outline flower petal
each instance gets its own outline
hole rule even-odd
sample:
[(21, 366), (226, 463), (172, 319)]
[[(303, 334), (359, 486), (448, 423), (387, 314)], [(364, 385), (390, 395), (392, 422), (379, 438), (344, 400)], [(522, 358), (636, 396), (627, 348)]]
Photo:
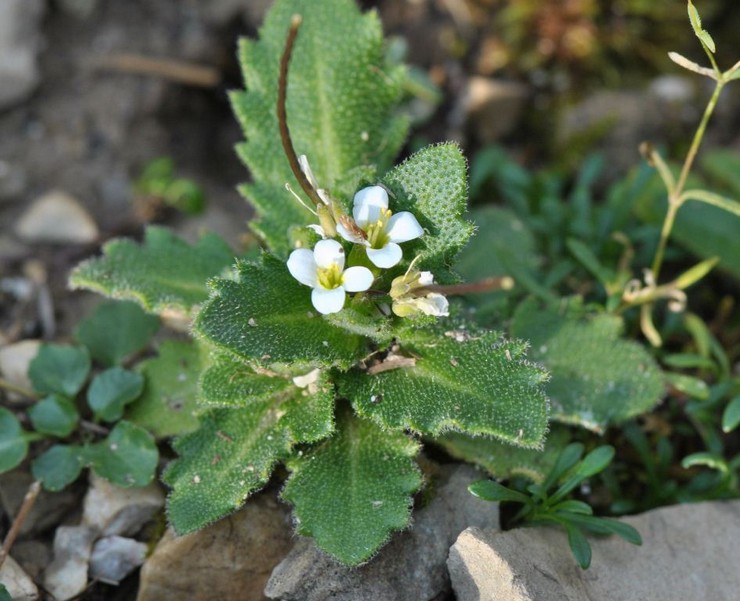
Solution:
[(429, 271), (423, 271), (419, 273), (418, 286), (429, 286), (434, 284), (433, 278), (433, 274)]
[(381, 268), (389, 268), (398, 264), (402, 257), (402, 251), (400, 246), (394, 242), (390, 242), (380, 249), (367, 248), (366, 250), (368, 257), (373, 264)]
[(328, 268), (334, 263), (338, 264), (340, 271), (343, 269), (345, 261), (345, 253), (340, 243), (332, 239), (318, 241), (314, 248), (313, 255), (317, 266), (321, 268)]
[(343, 274), (343, 288), (349, 292), (357, 292), (364, 291), (370, 288), (374, 279), (372, 272), (368, 268), (361, 266), (354, 266), (345, 270)]
[(314, 257), (314, 252), (307, 249), (297, 249), (291, 253), (287, 262), (288, 269), (292, 276), (302, 284), (309, 286), (313, 288), (317, 285), (317, 266)]
[(415, 239), (423, 235), (424, 231), (414, 215), (406, 210), (395, 214), (391, 216), (386, 227), (386, 232), (392, 242), (400, 243)]
[(313, 305), (320, 314), (327, 314), (339, 312), (343, 308), (346, 294), (342, 286), (334, 289), (328, 290), (321, 288), (315, 288), (312, 292), (311, 298)]
[(353, 216), (356, 222), (360, 227), (364, 227), (369, 223), (377, 221), (383, 209), (387, 209), (389, 204), (388, 195), (385, 189), (380, 186), (373, 186), (364, 188), (356, 193), (354, 197), (353, 212)]

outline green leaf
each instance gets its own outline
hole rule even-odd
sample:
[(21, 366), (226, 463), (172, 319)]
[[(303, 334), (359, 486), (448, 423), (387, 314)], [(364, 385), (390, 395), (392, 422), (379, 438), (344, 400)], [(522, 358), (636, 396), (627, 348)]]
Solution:
[(736, 150), (716, 148), (718, 149), (709, 149), (701, 154), (699, 159), (702, 171), (708, 175), (713, 183), (726, 189), (730, 195), (736, 198), (740, 198), (740, 154)]
[(4, 584), (0, 583), (0, 601), (13, 601), (7, 589)]
[(451, 266), (452, 260), (468, 241), (473, 233), (473, 225), (462, 218), (467, 202), (466, 162), (457, 144), (447, 143), (427, 147), (411, 156), (384, 177), (383, 182), (392, 193), (391, 208), (394, 212), (409, 211), (414, 214), (426, 232), (420, 239), (404, 244), (404, 254), (411, 259), (416, 255), (421, 255), (420, 267), (433, 270)]
[(591, 564), (592, 551), (588, 540), (579, 528), (565, 521), (564, 526), (567, 532), (569, 545), (575, 558), (582, 569), (587, 569)]
[(33, 477), (41, 481), (45, 489), (53, 492), (60, 491), (79, 477), (81, 471), (85, 464), (83, 448), (76, 445), (54, 445), (31, 462), (31, 469)]
[(408, 429), (426, 434), (436, 435), (451, 429), (473, 434), (493, 436), (519, 446), (534, 447), (541, 445), (547, 426), (547, 403), (542, 388), (547, 375), (542, 369), (528, 362), (524, 357), (526, 345), (520, 341), (505, 340), (495, 333), (470, 334), (465, 330), (419, 330), (408, 334), (409, 340), (399, 337), (401, 353), (417, 359), (413, 367), (395, 369), (372, 375), (358, 368), (338, 377), (340, 394), (349, 398), (359, 415), (369, 417), (385, 428)]
[(317, 365), (337, 365), (346, 367), (366, 352), (359, 336), (349, 334), (343, 329), (331, 324), (316, 312), (311, 303), (311, 293), (309, 288), (298, 283), (290, 274), (285, 263), (266, 254), (259, 262), (238, 262), (236, 280), (216, 280), (212, 282), (213, 296), (203, 307), (196, 320), (194, 328), (196, 333), (217, 347), (245, 360), (299, 364), (306, 366)]
[(567, 472), (581, 459), (584, 449), (584, 445), (579, 442), (574, 442), (567, 445), (562, 451), (558, 457), (552, 469), (547, 475), (541, 486), (541, 490), (546, 492)]
[(594, 534), (606, 535), (615, 534), (631, 544), (638, 545), (642, 545), (642, 540), (640, 534), (633, 526), (617, 520), (587, 515), (576, 515), (570, 514), (567, 519), (574, 524)]
[(97, 418), (110, 422), (119, 420), (123, 415), (124, 407), (139, 397), (143, 390), (144, 384), (144, 377), (139, 373), (129, 371), (119, 367), (113, 367), (95, 376), (87, 392), (87, 398), (88, 404)]
[(578, 302), (574, 299), (561, 309), (543, 308), (534, 300), (525, 301), (517, 310), (511, 325), (511, 335), (530, 340), (532, 346), (530, 356), (551, 371), (552, 376), (546, 387), (552, 406), (552, 418), (560, 422), (577, 424), (597, 432), (601, 431), (611, 424), (620, 422), (649, 410), (659, 402), (664, 392), (663, 377), (651, 355), (640, 345), (620, 338), (623, 323), (621, 318), (606, 314), (591, 316), (582, 315)]
[(690, 0), (688, 2), (688, 13), (690, 22), (695, 34), (704, 45), (713, 53), (716, 51), (714, 42), (709, 33), (703, 29), (699, 13)]
[(198, 425), (196, 396), (198, 379), (204, 367), (199, 346), (191, 342), (170, 341), (163, 342), (157, 357), (141, 362), (137, 368), (143, 376), (145, 381), (143, 393), (127, 408), (126, 419), (146, 429), (158, 438), (163, 438), (186, 433), (195, 430)]
[(615, 273), (602, 265), (599, 259), (590, 247), (581, 240), (574, 238), (568, 238), (566, 244), (571, 253), (601, 284), (605, 287), (615, 279)]
[(596, 448), (586, 455), (586, 456), (580, 463), (576, 469), (574, 474), (583, 479), (588, 478), (604, 470), (611, 462), (615, 453), (615, 449), (607, 444)]
[(710, 389), (706, 382), (698, 378), (684, 374), (670, 372), (666, 372), (665, 377), (669, 384), (681, 392), (691, 397), (701, 400), (707, 400), (710, 395)]
[(696, 466), (705, 466), (718, 471), (727, 473), (728, 469), (728, 465), (724, 458), (720, 455), (709, 452), (699, 452), (688, 455), (681, 460), (681, 466), (685, 469)]
[(103, 256), (85, 261), (76, 267), (70, 277), (70, 285), (74, 288), (86, 288), (113, 298), (134, 300), (148, 311), (156, 313), (175, 312), (189, 316), (194, 307), (206, 300), (208, 294), (206, 281), (224, 271), (233, 261), (233, 252), (218, 236), (206, 234), (192, 247), (165, 228), (152, 226), (147, 228), (143, 246), (127, 239), (118, 239), (110, 241), (103, 246)]
[(292, 473), (282, 493), (283, 498), (294, 505), (298, 533), (312, 536), (320, 548), (348, 565), (357, 565), (369, 559), (385, 542), (392, 531), (406, 527), (410, 519), (411, 495), (421, 485), (421, 477), (413, 459), (419, 449), (418, 444), (404, 434), (384, 431), (370, 422), (345, 414), (339, 419), (337, 433), (310, 453), (292, 458), (288, 465)]
[(276, 115), (279, 63), (292, 16), (299, 13), (303, 17), (290, 64), (287, 95), (288, 124), (296, 152), (307, 156), (319, 185), (340, 201), (348, 201), (356, 190), (356, 182), (349, 175), (352, 170), (363, 165), (376, 165), (380, 174), (387, 169), (403, 143), (407, 129), (407, 121), (394, 115), (394, 109), (400, 101), (406, 74), (404, 68), (386, 65), (381, 27), (376, 12), (361, 14), (352, 0), (326, 0), (308, 3), (302, 0), (280, 0), (273, 5), (260, 32), (260, 42), (241, 40), (239, 51), (246, 91), (230, 95), (234, 109), (247, 140), (238, 147), (238, 153), (250, 171), (254, 182), (241, 189), (257, 210), (258, 220), (250, 224), (275, 254), (285, 257), (291, 249), (288, 231), (291, 226), (315, 222), (311, 214), (297, 203), (285, 189), (286, 182), (300, 193), (282, 149)]
[(711, 359), (701, 354), (687, 353), (679, 353), (677, 354), (672, 354), (662, 357), (661, 361), (667, 366), (679, 369), (701, 369), (714, 370), (716, 366), (715, 362)]
[(570, 499), (570, 500), (563, 501), (552, 507), (551, 510), (557, 512), (573, 513), (585, 515), (590, 515), (594, 512), (590, 505), (582, 501)]
[(75, 405), (70, 399), (57, 395), (52, 395), (36, 403), (28, 409), (28, 415), (36, 431), (43, 434), (64, 438), (73, 432), (79, 420), (79, 414)]
[(93, 314), (80, 322), (75, 334), (77, 340), (88, 348), (93, 359), (108, 367), (121, 363), (128, 356), (144, 348), (159, 328), (159, 319), (146, 313), (134, 302), (107, 301), (97, 306)]
[(121, 487), (143, 487), (150, 483), (154, 477), (159, 458), (158, 450), (151, 435), (144, 429), (129, 422), (120, 421), (113, 429), (105, 440), (98, 443), (89, 445), (84, 448), (84, 457), (96, 474)]
[(176, 440), (173, 446), (180, 457), (169, 464), (163, 476), (163, 481), (173, 489), (168, 498), (167, 510), (170, 523), (178, 534), (193, 532), (231, 513), (240, 507), (248, 496), (266, 484), (274, 465), (288, 456), (291, 445), (291, 436), (271, 402), (267, 401), (251, 406), (247, 409), (214, 409), (202, 415), (199, 429)]
[(468, 490), (474, 495), (487, 501), (496, 502), (515, 502), (525, 504), (532, 502), (530, 497), (518, 491), (508, 488), (493, 480), (479, 480), (468, 486)]
[(35, 391), (41, 394), (58, 394), (72, 398), (76, 396), (86, 380), (90, 367), (90, 356), (85, 348), (65, 345), (49, 344), (43, 344), (30, 364), (28, 374)]
[(480, 436), (474, 437), (463, 433), (447, 432), (432, 440), (440, 445), (453, 457), (481, 466), (497, 479), (509, 479), (516, 476), (522, 476), (534, 482), (542, 482), (547, 474), (554, 466), (557, 458), (570, 439), (570, 434), (564, 427), (555, 428), (548, 433), (543, 450), (516, 447), (492, 438)]
[(725, 433), (731, 432), (740, 425), (740, 395), (733, 397), (725, 408), (722, 417), (722, 428)]
[(0, 407), (0, 473), (11, 470), (22, 462), (28, 451), (28, 441), (20, 423), (13, 413), (4, 407)]

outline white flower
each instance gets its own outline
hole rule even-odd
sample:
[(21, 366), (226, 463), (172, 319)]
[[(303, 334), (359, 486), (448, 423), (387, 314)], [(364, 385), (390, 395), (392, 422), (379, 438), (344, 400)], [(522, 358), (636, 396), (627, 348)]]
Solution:
[(371, 186), (358, 191), (354, 198), (353, 214), (354, 223), (337, 222), (337, 231), (346, 240), (366, 246), (367, 257), (375, 266), (382, 268), (389, 268), (398, 264), (402, 257), (401, 243), (418, 238), (424, 233), (422, 228), (412, 213), (405, 211), (394, 214), (388, 209), (388, 194), (382, 186)]
[(420, 313), (437, 317), (449, 315), (449, 304), (445, 296), (437, 292), (424, 290), (426, 287), (434, 284), (432, 272), (426, 271), (419, 271), (413, 268), (416, 258), (405, 274), (394, 279), (391, 286), (390, 295), (393, 300), (392, 309), (393, 313), (402, 318)]
[(340, 311), (344, 305), (346, 292), (358, 292), (368, 290), (374, 279), (372, 272), (365, 267), (357, 266), (344, 269), (345, 257), (344, 251), (340, 243), (334, 240), (329, 239), (317, 242), (313, 251), (306, 249), (297, 249), (290, 254), (287, 265), (291, 275), (301, 283), (312, 288), (312, 304), (322, 314), (328, 314)]

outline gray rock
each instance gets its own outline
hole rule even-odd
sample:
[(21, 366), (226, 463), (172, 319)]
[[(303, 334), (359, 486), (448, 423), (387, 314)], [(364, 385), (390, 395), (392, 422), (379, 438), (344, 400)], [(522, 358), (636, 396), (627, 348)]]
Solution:
[(75, 198), (64, 192), (58, 191), (52, 191), (38, 199), (27, 209), (16, 224), (16, 233), (22, 239), (29, 242), (66, 244), (85, 244), (94, 242), (98, 237), (98, 227), (90, 215)]
[(459, 601), (495, 600), (508, 601), (588, 601), (594, 600), (625, 601), (710, 601), (737, 599), (740, 588), (740, 573), (738, 569), (738, 542), (740, 538), (740, 501), (691, 504), (663, 508), (621, 520), (634, 526), (642, 534), (643, 546), (636, 547), (616, 537), (591, 539), (593, 554), (591, 568), (582, 571), (572, 558), (564, 531), (547, 528), (525, 528), (502, 532), (471, 528), (462, 533), (451, 550), (448, 562), (453, 588)]
[(104, 536), (117, 535), (132, 535), (138, 532), (143, 526), (164, 504), (164, 495), (158, 483), (154, 482), (144, 488), (124, 488), (116, 486), (106, 480), (91, 473), (90, 478), (91, 485), (85, 497), (82, 522), (86, 525), (96, 529)]
[(61, 526), (56, 531), (54, 541), (54, 559), (45, 572), (44, 587), (59, 601), (65, 601), (79, 594), (85, 589), (88, 579), (88, 565), (93, 543), (97, 535), (96, 529), (85, 526)]
[(498, 528), (498, 505), (479, 500), (467, 491), (467, 486), (482, 476), (470, 466), (442, 466), (439, 485), (428, 505), (415, 512), (411, 528), (394, 536), (389, 544), (372, 560), (359, 568), (349, 568), (340, 564), (319, 550), (310, 539), (301, 538), (286, 559), (275, 568), (264, 592), (271, 599), (305, 601), (358, 601), (362, 600), (407, 601), (428, 601), (449, 590), (449, 579), (445, 564), (449, 547), (465, 527)]
[(11, 556), (7, 556), (0, 570), (0, 582), (5, 586), (13, 601), (36, 601), (39, 597), (38, 589), (31, 579)]
[(90, 559), (89, 572), (90, 577), (112, 585), (117, 585), (136, 568), (143, 564), (147, 551), (147, 545), (134, 539), (117, 536), (108, 536), (98, 540), (94, 545)]
[(11, 107), (26, 99), (38, 84), (40, 77), (37, 64), (37, 55), (41, 46), (40, 25), (45, 6), (44, 0), (3, 0), (0, 4), (0, 110)]
[(15, 542), (12, 548), (13, 556), (17, 562), (31, 578), (37, 581), (41, 581), (41, 575), (52, 559), (52, 554), (51, 541), (48, 542), (39, 540), (21, 540)]
[[(38, 352), (41, 344), (40, 340), (23, 340), (18, 342), (7, 345), (0, 348), (0, 375), (15, 385), (29, 390), (32, 388), (30, 380), (27, 375), (29, 365)], [(24, 398), (15, 393), (11, 392), (7, 396), (12, 400), (19, 400)]]

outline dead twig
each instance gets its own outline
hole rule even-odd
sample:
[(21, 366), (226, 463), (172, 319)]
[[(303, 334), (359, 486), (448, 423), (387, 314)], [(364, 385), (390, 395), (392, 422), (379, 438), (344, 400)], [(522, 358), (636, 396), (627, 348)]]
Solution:
[(212, 67), (202, 65), (174, 59), (168, 59), (156, 58), (133, 54), (117, 54), (102, 58), (94, 64), (99, 69), (159, 77), (184, 84), (198, 87), (211, 88), (217, 86), (221, 80), (221, 75), (218, 70)]
[(13, 545), (19, 533), (21, 528), (33, 506), (41, 490), (41, 482), (36, 479), (30, 486), (25, 496), (21, 506), (6, 536), (0, 551), (0, 568), (1, 568)]

